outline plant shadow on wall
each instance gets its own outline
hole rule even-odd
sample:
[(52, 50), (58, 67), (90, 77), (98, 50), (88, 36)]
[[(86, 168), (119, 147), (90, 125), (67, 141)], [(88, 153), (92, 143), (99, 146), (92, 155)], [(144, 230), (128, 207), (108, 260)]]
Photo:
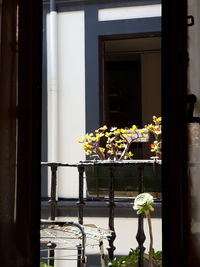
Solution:
[[(152, 228), (151, 217), (150, 213), (155, 210), (154, 209), (152, 205), (153, 205), (154, 199), (153, 201), (153, 196), (148, 193), (140, 193), (135, 199), (133, 209), (137, 210), (137, 214), (145, 213), (148, 223), (149, 234), (150, 238), (149, 252), (144, 254), (144, 260), (145, 266), (152, 267), (162, 267), (162, 252), (160, 251), (155, 252), (153, 248), (153, 233)], [(134, 267), (138, 266), (139, 254), (139, 249), (135, 249), (135, 250), (131, 249), (131, 250), (127, 256), (125, 256), (118, 258), (114, 258), (113, 260), (109, 260), (108, 266), (117, 267)]]
[[(161, 117), (153, 116), (153, 122), (140, 129), (135, 125), (130, 128), (123, 128), (111, 127), (110, 129), (106, 126), (101, 127), (93, 133), (88, 133), (76, 141), (82, 144), (83, 149), (90, 160), (84, 161), (85, 163), (89, 162), (93, 162), (95, 166), (86, 166), (85, 169), (88, 193), (88, 196), (92, 196), (103, 197), (108, 194), (110, 171), (109, 167), (104, 163), (115, 163), (114, 170), (114, 186), (115, 196), (135, 196), (138, 191), (138, 164), (143, 164), (144, 187), (144, 191), (155, 194), (157, 198), (161, 191), (161, 167), (159, 161), (161, 159), (162, 151), (161, 124), (162, 120)], [(150, 139), (150, 149), (153, 155), (150, 159), (140, 160), (136, 160), (133, 158), (138, 158), (134, 149), (134, 145), (144, 143), (148, 144)]]

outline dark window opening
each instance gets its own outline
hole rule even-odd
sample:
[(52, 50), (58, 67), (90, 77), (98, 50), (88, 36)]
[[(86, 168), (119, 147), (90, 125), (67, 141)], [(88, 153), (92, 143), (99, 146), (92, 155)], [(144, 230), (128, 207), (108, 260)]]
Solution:
[[(161, 116), (161, 36), (145, 36), (141, 37), (114, 39), (102, 39), (100, 44), (101, 48), (102, 80), (102, 101), (101, 105), (102, 109), (102, 125), (104, 124), (110, 127), (116, 126), (121, 128), (130, 127), (134, 125), (140, 128), (147, 124), (152, 122), (152, 115)], [(137, 158), (149, 158), (153, 155), (149, 150), (149, 145), (139, 143), (141, 144), (135, 144), (132, 149)]]
[(109, 61), (105, 63), (105, 70), (107, 79), (106, 83), (107, 97), (108, 98), (106, 119), (109, 126), (126, 127), (132, 127), (133, 115), (134, 117), (135, 124), (140, 125), (141, 123), (141, 114), (140, 110), (141, 102), (141, 68), (139, 59), (134, 61)]

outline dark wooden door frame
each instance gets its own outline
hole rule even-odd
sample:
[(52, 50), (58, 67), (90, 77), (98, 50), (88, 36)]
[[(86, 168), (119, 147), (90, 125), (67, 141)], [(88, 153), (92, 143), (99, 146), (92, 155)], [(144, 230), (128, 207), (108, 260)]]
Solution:
[[(42, 41), (42, 0), (37, 0), (21, 1), (3, 0), (2, 10), (1, 53), (1, 61), (0, 98), (1, 104), (0, 127), (1, 131), (0, 138), (1, 145), (0, 164), (0, 241), (1, 267), (11, 267), (15, 266), (28, 267), (34, 267), (39, 266), (39, 239), (40, 207), (40, 160), (41, 148), (40, 144), (41, 136), (41, 77), (42, 55), (41, 51)], [(18, 48), (16, 43), (17, 27), (17, 4), (19, 8), (19, 32), (18, 30), (19, 43)], [(17, 52), (18, 54), (18, 73), (16, 73), (16, 66)]]
[(187, 135), (186, 112), (187, 78), (187, 67), (188, 63), (187, 48), (187, 0), (179, 1), (168, 0), (163, 2), (162, 27), (162, 109), (163, 121), (163, 177), (163, 207), (162, 211), (163, 225), (163, 237), (164, 267), (175, 267), (179, 266), (183, 267), (198, 266), (200, 264), (194, 265), (189, 263), (189, 221), (188, 223), (189, 214), (188, 203), (189, 205), (188, 194), (187, 159)]
[[(16, 248), (14, 244), (15, 242), (15, 234), (14, 215), (15, 205), (14, 201), (15, 193), (15, 187), (16, 155), (16, 51), (15, 53), (16, 45), (16, 9), (17, 5), (16, 1), (9, 0), (2, 2), (1, 33), (1, 49), (0, 53), (1, 57), (0, 62), (0, 102), (1, 100), (0, 109), (0, 143), (1, 141), (0, 150), (0, 237), (1, 265), (3, 266), (6, 261), (7, 266), (12, 266), (12, 262), (16, 255), (15, 254)], [(14, 243), (10, 243), (12, 239)]]

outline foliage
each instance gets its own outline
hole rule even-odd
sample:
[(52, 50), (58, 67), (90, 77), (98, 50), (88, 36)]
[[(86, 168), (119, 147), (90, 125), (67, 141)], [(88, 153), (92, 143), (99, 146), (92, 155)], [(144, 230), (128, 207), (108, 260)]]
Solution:
[[(162, 267), (162, 251), (158, 251), (156, 252), (153, 248), (152, 251), (152, 256), (153, 262), (156, 267)], [(144, 254), (144, 260), (145, 258), (148, 262), (149, 258), (149, 254)]]
[(114, 258), (113, 260), (109, 260), (108, 266), (117, 267), (133, 267), (137, 266), (137, 264), (139, 256), (139, 250), (137, 249), (133, 250), (132, 248), (131, 250), (127, 256), (123, 256), (119, 258)]
[(154, 249), (153, 252), (153, 259), (155, 263), (158, 267), (162, 267), (162, 251), (157, 251), (156, 253)]
[(162, 131), (162, 127), (161, 122), (162, 124), (162, 118), (160, 117), (153, 116), (153, 123), (146, 125), (145, 128), (146, 129), (151, 133), (153, 134), (155, 140), (154, 141), (151, 145), (151, 152), (153, 152), (155, 153), (155, 157), (152, 158), (160, 158), (162, 153), (162, 141), (161, 137)]
[(149, 210), (153, 211), (154, 210), (152, 206), (153, 202), (154, 202), (153, 197), (154, 196), (152, 196), (148, 193), (142, 193), (138, 195), (135, 199), (133, 209), (136, 210), (137, 210), (137, 214), (141, 214), (141, 213)]
[(101, 160), (110, 159), (118, 160), (127, 159), (131, 159), (133, 156), (132, 152), (129, 150), (131, 143), (138, 141), (143, 135), (144, 138), (147, 131), (143, 130), (138, 130), (134, 124), (131, 128), (120, 129), (113, 126), (110, 130), (105, 126), (99, 128), (99, 129), (95, 130), (95, 134), (91, 133), (85, 135), (81, 138), (76, 141), (82, 143), (84, 151), (88, 155), (92, 156), (97, 155)]
[(153, 123), (147, 125), (142, 129), (138, 129), (136, 125), (134, 125), (130, 128), (126, 128), (120, 129), (122, 128), (113, 127), (110, 129), (105, 125), (96, 130), (95, 129), (95, 133), (89, 133), (85, 134), (82, 138), (77, 139), (77, 143), (82, 143), (83, 149), (87, 155), (92, 156), (97, 156), (100, 160), (111, 159), (115, 160), (132, 159), (133, 154), (130, 150), (130, 145), (134, 142), (138, 142), (144, 138), (148, 138), (148, 133), (152, 133), (155, 140), (151, 145), (151, 151), (155, 153), (155, 158), (160, 158), (161, 154), (161, 143), (162, 145), (161, 136), (161, 125), (162, 119), (159, 117), (153, 116)]
[[(131, 249), (131, 250), (127, 256), (123, 256), (118, 258), (114, 258), (113, 260), (109, 260), (108, 265), (108, 266), (117, 267), (134, 267), (138, 266), (139, 253), (139, 249), (134, 249), (136, 250)], [(155, 252), (154, 248), (152, 251), (153, 253), (152, 258), (154, 266), (161, 267), (162, 267), (162, 251), (159, 251)], [(144, 258), (148, 263), (149, 259), (149, 254), (144, 254)]]

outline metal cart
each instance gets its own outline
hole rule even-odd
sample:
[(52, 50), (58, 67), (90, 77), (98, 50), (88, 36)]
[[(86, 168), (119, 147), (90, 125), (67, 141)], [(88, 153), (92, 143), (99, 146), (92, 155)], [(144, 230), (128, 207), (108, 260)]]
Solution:
[(87, 239), (87, 245), (98, 245), (100, 250), (100, 256), (101, 266), (105, 267), (105, 261), (103, 245), (103, 240), (108, 238), (112, 235), (112, 231), (100, 228), (95, 225), (81, 225), (77, 223), (73, 222), (60, 221), (52, 220), (41, 220), (41, 228), (40, 232), (41, 238), (41, 244), (43, 244), (43, 248), (41, 250), (41, 254), (46, 252), (46, 256), (41, 256), (41, 260), (47, 260), (49, 266), (54, 266), (54, 261), (61, 260), (72, 260), (77, 261), (77, 267), (86, 267), (86, 257), (85, 253), (86, 243), (86, 237)]

